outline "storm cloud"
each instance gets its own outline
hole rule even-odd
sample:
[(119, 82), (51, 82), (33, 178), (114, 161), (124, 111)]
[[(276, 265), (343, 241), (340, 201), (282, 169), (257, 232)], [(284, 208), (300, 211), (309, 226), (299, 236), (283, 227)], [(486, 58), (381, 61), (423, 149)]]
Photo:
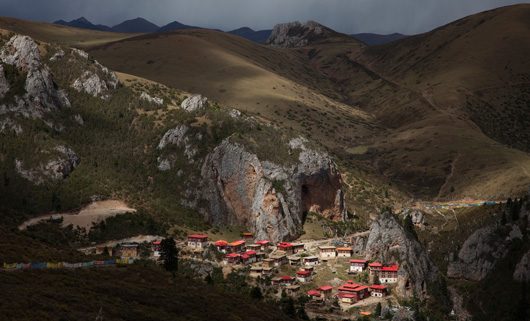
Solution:
[(70, 20), (83, 16), (95, 23), (114, 25), (124, 20), (140, 16), (160, 25), (176, 20), (185, 24), (229, 30), (244, 26), (248, 26), (255, 29), (268, 29), (278, 22), (315, 20), (336, 30), (346, 33), (371, 32), (382, 33), (400, 32), (406, 34), (414, 34), (424, 32), (470, 14), (502, 6), (522, 2), (507, 0), (0, 0), (0, 15), (42, 21), (52, 21), (60, 19)]

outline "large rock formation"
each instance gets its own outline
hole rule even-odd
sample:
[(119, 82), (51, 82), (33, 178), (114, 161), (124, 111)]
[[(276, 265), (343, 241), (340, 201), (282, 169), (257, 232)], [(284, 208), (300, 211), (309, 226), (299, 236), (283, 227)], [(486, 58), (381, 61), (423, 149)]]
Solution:
[(167, 153), (165, 152), (165, 148), (172, 145), (181, 148), (189, 163), (195, 163), (195, 157), (198, 151), (194, 144), (202, 139), (202, 134), (198, 133), (191, 137), (189, 132), (190, 128), (185, 125), (179, 125), (174, 128), (167, 131), (159, 142), (157, 149), (161, 151), (162, 155), (158, 159), (158, 166), (159, 170), (164, 171), (170, 170), (179, 155), (171, 152)]
[(246, 225), (254, 232), (257, 238), (278, 241), (295, 238), (300, 235), (303, 222), (308, 211), (316, 211), (333, 219), (343, 219), (346, 212), (341, 186), (341, 177), (334, 162), (327, 155), (306, 148), (302, 145), (298, 145), (299, 157), (297, 165), (284, 166), (267, 161), (260, 160), (256, 155), (247, 151), (244, 146), (232, 142), (227, 138), (207, 156), (202, 167), (203, 187), (203, 197), (209, 205), (203, 211), (207, 219), (215, 225)]
[(422, 297), (428, 292), (428, 283), (437, 281), (438, 277), (438, 270), (414, 235), (404, 229), (402, 225), (398, 222), (397, 217), (389, 212), (384, 212), (377, 220), (372, 223), (366, 242), (363, 237), (358, 238), (354, 243), (365, 242), (364, 251), (365, 258), (371, 260), (377, 260), (385, 262), (396, 262), (400, 267), (396, 292), (399, 296), (406, 297), (411, 297), (415, 295)]
[(266, 43), (276, 47), (291, 48), (303, 47), (313, 42), (323, 39), (334, 32), (332, 30), (313, 21), (310, 21), (303, 23), (297, 21), (294, 22), (279, 24), (274, 27), (270, 36)]
[(40, 185), (49, 180), (54, 181), (60, 180), (65, 178), (80, 164), (80, 159), (72, 149), (61, 145), (55, 147), (53, 151), (46, 152), (46, 154), (55, 153), (54, 157), (45, 162), (40, 163), (36, 167), (28, 169), (24, 169), (24, 163), (20, 160), (15, 160), (15, 167), (18, 174), (36, 185)]
[(204, 109), (208, 104), (208, 99), (205, 97), (201, 95), (194, 95), (184, 100), (181, 104), (181, 108), (186, 111), (191, 112), (193, 112)]
[[(111, 90), (116, 89), (119, 83), (119, 81), (115, 73), (110, 70), (96, 61), (88, 65), (86, 70), (74, 80), (71, 87), (80, 92), (84, 92), (95, 97), (98, 97), (102, 99), (108, 99), (111, 95)], [(89, 57), (87, 53), (78, 49), (72, 49), (71, 53), (88, 62), (89, 61)]]
[[(4, 105), (0, 108), (7, 112), (11, 111), (22, 115), (26, 117), (41, 118), (46, 111), (55, 110), (62, 107), (69, 107), (70, 103), (63, 91), (58, 90), (48, 67), (42, 63), (38, 46), (30, 37), (18, 35), (15, 35), (6, 43), (0, 51), (0, 61), (7, 65), (11, 65), (16, 68), (17, 72), (25, 76), (24, 93), (19, 93), (16, 102), (9, 105)], [(5, 77), (3, 67), (0, 78), (0, 87), (3, 92), (2, 97), (10, 87), (5, 84), (10, 80), (4, 81)]]
[(498, 260), (506, 256), (509, 250), (509, 246), (513, 240), (522, 238), (522, 233), (517, 225), (511, 225), (507, 226), (488, 226), (477, 230), (465, 241), (458, 255), (457, 259), (449, 264), (447, 274), (450, 278), (460, 278), (478, 281), (484, 279), (487, 275), (495, 266)]

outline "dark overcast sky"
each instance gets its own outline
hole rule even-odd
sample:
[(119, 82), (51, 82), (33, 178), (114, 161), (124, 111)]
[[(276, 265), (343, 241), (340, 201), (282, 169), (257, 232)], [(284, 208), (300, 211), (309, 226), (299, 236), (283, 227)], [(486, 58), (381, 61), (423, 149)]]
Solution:
[(398, 32), (409, 34), (424, 32), (470, 14), (498, 7), (527, 1), (499, 0), (0, 0), (0, 15), (43, 21), (53, 21), (59, 19), (69, 20), (83, 16), (95, 23), (114, 25), (124, 20), (141, 16), (160, 25), (176, 20), (186, 24), (229, 30), (244, 26), (259, 29), (271, 28), (276, 23), (298, 20), (302, 21), (315, 20), (336, 30), (346, 33), (371, 32), (384, 33)]

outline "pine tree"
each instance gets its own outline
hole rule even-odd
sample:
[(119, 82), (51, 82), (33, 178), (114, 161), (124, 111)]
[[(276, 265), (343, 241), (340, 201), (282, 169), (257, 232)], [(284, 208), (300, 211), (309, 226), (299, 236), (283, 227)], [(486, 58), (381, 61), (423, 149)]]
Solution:
[(174, 239), (170, 237), (163, 240), (161, 242), (160, 260), (163, 261), (163, 265), (166, 270), (170, 272), (174, 275), (178, 269), (178, 256), (179, 252), (176, 246)]
[(379, 317), (381, 314), (382, 307), (380, 302), (379, 302), (376, 307), (374, 312), (374, 316), (376, 317)]
[(256, 286), (251, 289), (250, 294), (251, 298), (258, 300), (261, 300), (263, 297), (263, 295), (260, 288)]

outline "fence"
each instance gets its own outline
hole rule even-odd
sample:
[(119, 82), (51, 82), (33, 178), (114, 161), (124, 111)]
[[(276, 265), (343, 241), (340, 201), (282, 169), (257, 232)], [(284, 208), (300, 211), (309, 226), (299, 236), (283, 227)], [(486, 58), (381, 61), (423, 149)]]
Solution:
[(104, 267), (126, 265), (133, 264), (135, 260), (132, 258), (123, 258), (119, 259), (101, 260), (96, 261), (80, 262), (76, 263), (62, 262), (44, 262), (22, 263), (4, 263), (0, 271), (30, 270), (43, 270), (47, 269), (51, 270), (58, 269), (76, 269), (81, 268)]

